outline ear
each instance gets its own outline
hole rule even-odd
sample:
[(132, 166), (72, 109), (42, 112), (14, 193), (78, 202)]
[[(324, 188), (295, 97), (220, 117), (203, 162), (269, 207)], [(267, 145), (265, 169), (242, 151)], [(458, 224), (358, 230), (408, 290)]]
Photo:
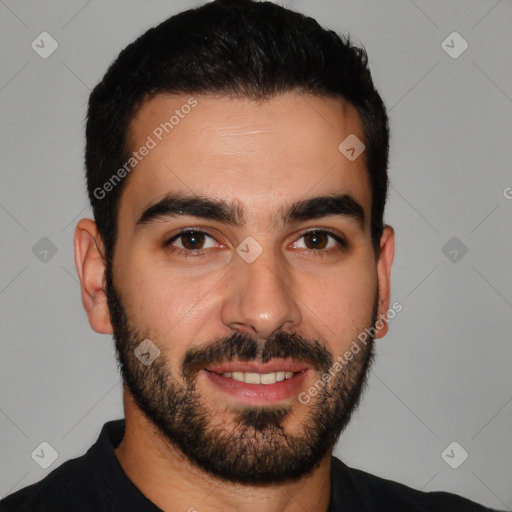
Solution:
[(74, 238), (75, 264), (80, 281), (82, 302), (87, 314), (92, 329), (101, 334), (113, 334), (113, 329), (111, 323), (106, 294), (104, 290), (104, 281), (106, 265), (104, 246), (94, 221), (90, 219), (81, 219), (77, 225)]
[(387, 314), (390, 304), (390, 288), (391, 268), (394, 256), (395, 246), (395, 241), (394, 230), (391, 226), (385, 225), (380, 243), (380, 252), (377, 264), (377, 270), (379, 287), (378, 310), (378, 314), (376, 322), (376, 329), (375, 338), (380, 338), (385, 336), (388, 331)]

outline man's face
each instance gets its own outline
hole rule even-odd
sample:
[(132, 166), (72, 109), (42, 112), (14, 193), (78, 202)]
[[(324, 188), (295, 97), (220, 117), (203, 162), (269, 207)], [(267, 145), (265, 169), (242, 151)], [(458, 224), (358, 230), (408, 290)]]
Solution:
[[(164, 439), (181, 449), (196, 465), (227, 480), (249, 483), (279, 481), (310, 472), (331, 449), (357, 404), (373, 357), (371, 339), (340, 369), (332, 364), (346, 352), (360, 333), (372, 325), (380, 312), (377, 266), (370, 233), (371, 192), (363, 155), (351, 162), (337, 147), (351, 133), (364, 140), (360, 119), (352, 105), (336, 100), (288, 93), (259, 104), (246, 99), (233, 100), (211, 96), (196, 96), (197, 106), (183, 110), (189, 96), (157, 96), (141, 108), (132, 123), (131, 149), (154, 145), (134, 169), (121, 196), (118, 217), (118, 235), (108, 289), (111, 320), (125, 384), (145, 416), (158, 427)], [(236, 223), (193, 201), (182, 203), (178, 212), (162, 200), (171, 194), (221, 201), (232, 207)], [(135, 349), (146, 339), (161, 352), (149, 365), (138, 359)], [(326, 196), (339, 196), (342, 200), (318, 202), (305, 209), (289, 210), (292, 204)], [(160, 128), (178, 108), (181, 117), (168, 134)], [(326, 384), (321, 378), (331, 369), (332, 376)]]

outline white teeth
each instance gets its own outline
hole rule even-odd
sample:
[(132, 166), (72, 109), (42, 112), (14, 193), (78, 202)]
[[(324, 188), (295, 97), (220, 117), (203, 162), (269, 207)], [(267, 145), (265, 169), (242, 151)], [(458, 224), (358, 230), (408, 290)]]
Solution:
[(232, 378), (235, 380), (239, 381), (244, 382), (245, 377), (245, 373), (243, 372), (232, 372)]
[(295, 373), (290, 371), (286, 372), (282, 371), (276, 371), (278, 372), (273, 372), (262, 374), (250, 372), (226, 372), (222, 375), (227, 378), (231, 378), (237, 381), (253, 384), (272, 384), (276, 382), (280, 382), (286, 379), (293, 377)]
[(256, 384), (260, 384), (261, 382), (260, 378), (260, 374), (256, 373), (245, 372), (245, 383)]
[(274, 372), (270, 372), (272, 373), (261, 374), (260, 377), (261, 384), (272, 384), (276, 382), (276, 373)]

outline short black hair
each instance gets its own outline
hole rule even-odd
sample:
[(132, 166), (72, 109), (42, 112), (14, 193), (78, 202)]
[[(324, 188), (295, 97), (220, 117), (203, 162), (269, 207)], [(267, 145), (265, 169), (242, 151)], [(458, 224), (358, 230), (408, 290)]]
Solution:
[(270, 99), (281, 93), (295, 91), (323, 97), (343, 98), (356, 108), (363, 126), (365, 150), (364, 155), (372, 193), (371, 234), (375, 255), (379, 254), (388, 184), (389, 127), (385, 106), (373, 83), (365, 49), (352, 45), (349, 37), (341, 37), (333, 31), (324, 29), (312, 18), (269, 2), (258, 2), (250, 0), (217, 0), (180, 13), (147, 31), (122, 51), (90, 95), (87, 115), (85, 161), (88, 192), (98, 230), (104, 243), (107, 262), (112, 261), (117, 235), (117, 216), (120, 197), (129, 175), (106, 193), (102, 187), (130, 159), (129, 126), (142, 103), (160, 93), (193, 94), (216, 94), (260, 100)]

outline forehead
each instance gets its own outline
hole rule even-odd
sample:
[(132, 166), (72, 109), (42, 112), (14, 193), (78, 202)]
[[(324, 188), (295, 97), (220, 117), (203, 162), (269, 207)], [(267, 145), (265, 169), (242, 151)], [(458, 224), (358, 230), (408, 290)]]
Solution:
[(130, 149), (139, 153), (137, 163), (132, 169), (121, 199), (119, 219), (126, 218), (135, 223), (137, 215), (167, 194), (177, 192), (193, 195), (199, 195), (236, 202), (244, 206), (244, 214), (259, 220), (269, 216), (272, 223), (276, 223), (275, 213), (285, 205), (310, 197), (340, 193), (352, 195), (363, 207), (368, 219), (371, 203), (371, 195), (364, 153), (352, 162), (339, 150), (339, 145), (349, 136), (355, 136), (363, 142), (364, 136), (359, 116), (355, 108), (344, 100), (298, 94), (289, 92), (263, 102), (209, 95), (158, 95), (141, 106), (131, 123), (128, 141)]

